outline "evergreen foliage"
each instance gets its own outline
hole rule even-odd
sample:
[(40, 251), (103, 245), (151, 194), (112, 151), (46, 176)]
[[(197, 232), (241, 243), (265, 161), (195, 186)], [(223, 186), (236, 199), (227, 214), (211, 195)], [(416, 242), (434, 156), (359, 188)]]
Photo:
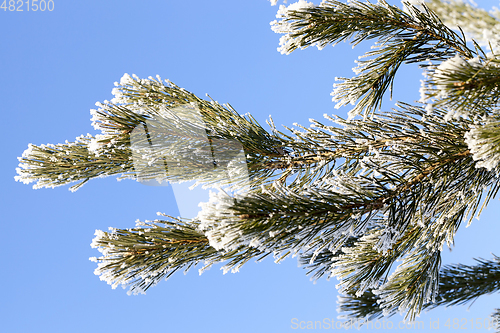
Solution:
[[(113, 286), (130, 286), (130, 293), (142, 292), (175, 272), (204, 264), (200, 272), (216, 263), (225, 263), (224, 270), (237, 271), (247, 261), (273, 255), (277, 261), (295, 255), (314, 278), (340, 278), (340, 308), (347, 317), (377, 317), (403, 311), (410, 321), (424, 309), (466, 303), (482, 295), (499, 291), (500, 259), (479, 260), (475, 267), (459, 264), (442, 267), (440, 253), (444, 245), (450, 246), (459, 227), (472, 221), (499, 191), (500, 151), (499, 111), (500, 59), (494, 54), (497, 41), (490, 40), (490, 52), (486, 53), (480, 44), (466, 39), (466, 33), (476, 37), (483, 27), (500, 30), (498, 11), (491, 14), (461, 2), (434, 1), (414, 5), (405, 1), (403, 10), (382, 0), (377, 3), (327, 0), (316, 6), (302, 0), (287, 7), (281, 6), (271, 28), (282, 35), (279, 49), (283, 54), (314, 45), (320, 48), (348, 40), (354, 45), (374, 39), (373, 49), (361, 57), (353, 78), (339, 78), (332, 95), (338, 106), (354, 105), (347, 119), (326, 115), (327, 125), (313, 119), (310, 127), (287, 128), (287, 133), (278, 131), (270, 118), (268, 132), (250, 115), (240, 116), (231, 106), (200, 98), (168, 81), (157, 78), (142, 79), (126, 74), (113, 91), (115, 98), (98, 105), (92, 112), (94, 126), (102, 134), (82, 136), (66, 144), (30, 146), (21, 158), (16, 179), (25, 183), (36, 182), (35, 187), (53, 187), (78, 182), (69, 189), (76, 190), (90, 179), (114, 175), (124, 178), (176, 182), (195, 179), (204, 186), (226, 185), (235, 190), (246, 190), (231, 194), (221, 189), (212, 195), (195, 219), (183, 219), (166, 216), (154, 221), (139, 222), (136, 228), (98, 231), (91, 245), (101, 251), (96, 274)], [(426, 75), (421, 91), (421, 100), (413, 104), (398, 102), (396, 109), (386, 112), (380, 110), (382, 99), (388, 89), (392, 92), (395, 75), (400, 66), (418, 62)], [(135, 128), (144, 128), (147, 135), (142, 147), (150, 147), (152, 152), (134, 160), (135, 145), (131, 137)], [(228, 177), (241, 146), (245, 164)], [(217, 158), (216, 149), (224, 149), (226, 158)], [(196, 139), (200, 130), (206, 133), (206, 141)], [(467, 22), (463, 29), (452, 27), (458, 22)], [(174, 168), (171, 161), (182, 161), (180, 168)]]

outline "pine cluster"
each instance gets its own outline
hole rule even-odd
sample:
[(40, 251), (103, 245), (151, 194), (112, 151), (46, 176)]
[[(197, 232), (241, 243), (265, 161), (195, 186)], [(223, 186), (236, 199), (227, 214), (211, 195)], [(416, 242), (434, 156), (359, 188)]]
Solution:
[[(94, 127), (102, 134), (77, 137), (76, 142), (54, 145), (30, 146), (21, 158), (16, 179), (25, 183), (35, 182), (35, 187), (52, 187), (78, 182), (70, 188), (76, 190), (90, 179), (114, 175), (141, 180), (176, 183), (195, 179), (201, 185), (219, 188), (193, 220), (166, 216), (154, 221), (139, 222), (135, 228), (98, 231), (92, 243), (102, 253), (95, 273), (113, 286), (130, 286), (130, 293), (142, 292), (179, 270), (187, 270), (201, 263), (200, 272), (216, 263), (224, 263), (224, 271), (236, 271), (249, 260), (260, 260), (272, 254), (277, 262), (295, 255), (313, 278), (338, 277), (341, 294), (340, 308), (347, 317), (370, 318), (402, 312), (412, 321), (422, 310), (440, 306), (466, 303), (481, 295), (498, 291), (500, 264), (498, 257), (469, 266), (459, 264), (441, 267), (441, 252), (444, 246), (450, 246), (459, 227), (472, 221), (498, 192), (500, 165), (500, 114), (498, 110), (500, 78), (500, 60), (492, 43), (487, 54), (476, 40), (468, 40), (465, 32), (474, 37), (485, 27), (500, 30), (497, 12), (491, 14), (460, 2), (404, 3), (403, 10), (382, 0), (377, 3), (327, 0), (318, 5), (301, 0), (287, 7), (281, 6), (271, 28), (281, 36), (279, 51), (285, 54), (311, 46), (323, 47), (345, 41), (352, 43), (373, 42), (372, 50), (361, 56), (352, 78), (339, 78), (331, 94), (338, 107), (353, 104), (348, 119), (326, 115), (325, 123), (313, 119), (309, 127), (297, 125), (284, 133), (277, 130), (270, 118), (268, 132), (250, 115), (240, 115), (229, 105), (203, 99), (159, 77), (144, 79), (126, 74), (113, 90), (114, 99), (97, 104), (98, 110), (91, 110)], [(385, 112), (379, 108), (388, 89), (392, 93), (396, 73), (401, 66), (418, 62), (427, 78), (422, 83), (420, 101), (410, 104), (398, 101), (395, 109)], [(452, 28), (458, 22), (466, 22), (465, 26)], [(228, 186), (232, 193), (219, 187)]]

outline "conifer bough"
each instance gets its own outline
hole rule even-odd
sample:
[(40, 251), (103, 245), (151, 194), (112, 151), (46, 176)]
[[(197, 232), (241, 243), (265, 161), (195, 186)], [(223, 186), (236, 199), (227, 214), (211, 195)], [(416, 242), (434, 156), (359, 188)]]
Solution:
[[(161, 219), (137, 223), (135, 228), (98, 231), (91, 245), (102, 253), (102, 257), (92, 259), (98, 263), (96, 274), (113, 286), (130, 286), (130, 293), (140, 293), (179, 270), (187, 270), (201, 263), (200, 273), (214, 264), (224, 263), (223, 270), (235, 272), (247, 261), (273, 255), (276, 262), (295, 255), (313, 278), (336, 276), (340, 281), (340, 308), (347, 317), (377, 317), (403, 311), (410, 321), (424, 309), (465, 303), (481, 295), (498, 291), (500, 260), (496, 256), (491, 260), (478, 259), (478, 265), (450, 265), (442, 268), (440, 253), (444, 245), (451, 246), (458, 227), (473, 220), (496, 194), (499, 188), (500, 137), (498, 104), (500, 79), (500, 60), (495, 53), (498, 41), (489, 40), (490, 53), (485, 53), (478, 41), (467, 42), (465, 32), (474, 35), (478, 30), (472, 21), (462, 28), (447, 27), (454, 11), (475, 13), (488, 26), (500, 27), (498, 12), (490, 14), (464, 3), (433, 1), (414, 5), (406, 2), (403, 9), (386, 3), (323, 1), (319, 6), (302, 0), (287, 7), (281, 6), (271, 28), (282, 35), (279, 51), (286, 53), (313, 45), (320, 47), (348, 40), (354, 45), (366, 41), (374, 41), (373, 49), (361, 57), (353, 78), (342, 78), (334, 85), (333, 98), (339, 105), (354, 104), (348, 119), (325, 115), (328, 125), (312, 119), (310, 127), (287, 128), (287, 134), (277, 130), (270, 118), (268, 132), (250, 115), (240, 115), (229, 105), (203, 99), (159, 77), (143, 79), (125, 74), (113, 90), (114, 99), (97, 104), (98, 110), (91, 110), (93, 125), (102, 134), (77, 137), (76, 142), (54, 145), (30, 145), (20, 158), (17, 180), (26, 183), (35, 182), (34, 188), (59, 186), (77, 182), (69, 189), (76, 190), (90, 179), (115, 175), (125, 178), (174, 183), (196, 179), (197, 184), (214, 188), (224, 185), (235, 192), (213, 192), (198, 215), (193, 219), (174, 218), (163, 214)], [(420, 100), (413, 105), (399, 101), (391, 112), (380, 112), (382, 98), (388, 89), (392, 91), (395, 75), (401, 65), (418, 62), (427, 78), (422, 83)], [(145, 135), (132, 140), (135, 129), (143, 131)]]

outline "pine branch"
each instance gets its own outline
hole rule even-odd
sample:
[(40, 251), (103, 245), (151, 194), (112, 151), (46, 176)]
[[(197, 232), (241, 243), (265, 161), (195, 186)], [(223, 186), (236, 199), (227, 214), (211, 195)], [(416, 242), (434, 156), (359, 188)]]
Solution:
[(436, 15), (424, 5), (422, 11), (406, 2), (408, 13), (383, 1), (375, 4), (352, 1), (347, 4), (331, 0), (324, 2), (319, 6), (307, 6), (297, 9), (279, 11), (277, 16), (283, 20), (272, 22), (274, 32), (286, 34), (280, 39), (281, 53), (289, 53), (298, 48), (305, 48), (312, 45), (322, 48), (328, 44), (334, 45), (342, 41), (350, 40), (354, 46), (365, 40), (376, 39), (375, 50), (367, 53), (363, 57), (376, 57), (370, 60), (360, 61), (358, 67), (354, 69), (358, 76), (351, 79), (341, 78), (344, 82), (336, 85), (332, 94), (334, 101), (339, 101), (337, 108), (350, 103), (356, 106), (349, 113), (351, 118), (363, 112), (365, 117), (381, 106), (383, 96), (386, 90), (392, 87), (396, 72), (403, 63), (421, 62), (427, 60), (444, 60), (457, 53), (467, 58), (473, 58), (473, 51), (468, 48), (464, 39), (445, 26)]
[[(500, 268), (499, 257), (494, 256), (494, 260), (476, 259), (478, 265), (469, 265), (457, 264), (445, 266), (439, 273), (439, 286), (437, 295), (433, 301), (420, 304), (422, 309), (429, 310), (439, 306), (449, 306), (465, 304), (474, 300), (479, 296), (494, 293), (500, 291)], [(393, 315), (397, 312), (397, 308), (393, 308), (384, 313), (380, 305), (380, 296), (367, 289), (362, 295), (355, 295), (352, 293), (343, 298), (340, 304), (340, 311), (346, 313), (344, 317), (363, 318), (379, 318), (384, 315)]]
[(495, 309), (495, 310), (490, 316), (492, 322), (492, 326), (495, 328), (497, 333), (500, 332), (500, 323), (499, 325), (500, 319), (500, 309)]
[(70, 190), (75, 191), (89, 180), (95, 178), (118, 174), (124, 174), (133, 170), (132, 166), (129, 159), (130, 154), (127, 150), (127, 146), (117, 146), (112, 143), (110, 149), (98, 156), (91, 152), (88, 147), (94, 137), (89, 134), (86, 136), (79, 136), (75, 142), (68, 142), (64, 144), (51, 145), (53, 144), (36, 146), (31, 144), (19, 160), (20, 161), (19, 168), (16, 169), (18, 174), (15, 179), (26, 184), (36, 181), (34, 188), (51, 187), (65, 185), (77, 181), (81, 182), (69, 188)]
[[(35, 188), (60, 186), (75, 181), (83, 181), (70, 189), (75, 190), (88, 180), (97, 177), (104, 177), (121, 173), (123, 178), (153, 179), (175, 181), (189, 180), (198, 177), (200, 182), (207, 184), (230, 182), (237, 185), (248, 181), (258, 183), (270, 178), (282, 162), (289, 159), (290, 150), (287, 146), (294, 147), (295, 151), (310, 153), (312, 148), (286, 143), (284, 138), (267, 132), (250, 116), (242, 117), (229, 105), (221, 105), (214, 101), (203, 100), (170, 82), (166, 84), (152, 78), (147, 80), (125, 75), (113, 91), (116, 97), (110, 102), (96, 103), (101, 108), (92, 111), (93, 126), (103, 134), (80, 136), (76, 142), (56, 145), (30, 145), (21, 158), (16, 180), (28, 183), (36, 181)], [(226, 167), (240, 150), (244, 151), (239, 159), (250, 174), (234, 179), (224, 173), (208, 170), (218, 166)], [(168, 170), (181, 157), (184, 166), (178, 168), (172, 167)], [(137, 130), (145, 132), (142, 136), (137, 134)], [(148, 150), (153, 153), (144, 155)], [(161, 144), (153, 144), (152, 140)]]
[(488, 47), (490, 45), (497, 49), (500, 45), (500, 40), (498, 36), (500, 35), (500, 12), (498, 9), (489, 12), (482, 8), (477, 8), (466, 2), (454, 0), (448, 1), (432, 0), (425, 3), (429, 8), (438, 15), (443, 22), (452, 29), (459, 26), (472, 38), (479, 42), (480, 45)]
[(492, 113), (497, 113), (497, 106), (500, 100), (500, 77), (499, 73), (500, 65), (500, 58), (494, 55), (487, 57), (483, 55), (466, 61), (458, 55), (427, 71), (427, 80), (423, 82), (421, 90), (422, 99), (433, 104), (433, 107), (444, 105), (450, 110), (446, 118), (466, 116), (474, 119), (478, 119)]
[(259, 260), (268, 255), (253, 248), (242, 248), (232, 251), (218, 251), (211, 247), (207, 238), (204, 234), (197, 230), (198, 223), (194, 221), (188, 222), (165, 215), (171, 220), (161, 220), (138, 222), (138, 227), (129, 229), (116, 229), (110, 228), (111, 232), (96, 231), (96, 236), (91, 245), (103, 254), (100, 258), (89, 258), (99, 264), (94, 273), (115, 288), (119, 285), (125, 287), (130, 286), (130, 293), (144, 293), (147, 289), (156, 284), (164, 278), (167, 279), (176, 272), (182, 270), (186, 272), (200, 263), (204, 262), (205, 266), (200, 269), (200, 274), (214, 264), (226, 261), (224, 272), (231, 270), (235, 272), (246, 262), (252, 258), (260, 256)]
[(500, 290), (500, 257), (494, 256), (494, 260), (487, 260), (480, 258), (475, 260), (479, 263), (476, 265), (468, 265), (460, 264), (448, 265), (441, 271), (440, 282), (439, 295), (434, 303), (429, 308), (433, 308), (440, 305), (445, 305), (449, 306), (456, 305), (461, 305), (472, 301), (482, 295), (491, 294)]
[[(397, 258), (406, 254), (417, 253), (414, 257), (423, 260), (411, 269), (404, 266), (397, 270), (405, 277), (400, 281), (411, 281), (413, 276), (418, 277), (429, 271), (427, 267), (436, 267), (435, 258), (436, 250), (442, 247), (444, 242), (453, 243), (454, 234), (467, 215), (472, 218), (482, 199), (482, 186), (478, 185), (480, 190), (472, 188), (465, 198), (455, 194), (443, 201), (439, 200), (434, 201), (446, 191), (458, 191), (451, 188), (442, 188), (430, 192), (432, 196), (428, 197), (413, 196), (414, 203), (402, 202), (399, 207), (392, 207), (393, 211), (403, 210), (405, 215), (398, 216), (393, 220), (400, 225), (391, 230), (398, 232), (403, 229), (401, 221), (411, 221), (413, 226), (390, 247), (388, 252), (379, 253), (375, 249), (380, 247), (381, 239), (394, 236), (382, 230), (369, 233), (350, 247), (342, 249), (344, 255), (332, 255), (330, 263), (332, 269), (331, 274), (342, 278), (343, 292), (352, 296), (365, 297), (367, 309), (372, 305), (370, 297), (361, 296), (365, 291), (370, 289), (383, 290), (384, 299), (380, 299), (384, 307), (384, 314), (394, 313), (399, 307), (399, 311), (408, 310), (407, 316), (412, 319), (421, 309), (425, 300), (432, 296), (430, 292), (434, 287), (426, 291), (422, 289), (420, 294), (405, 288), (403, 284), (392, 281), (396, 278), (393, 276), (386, 279), (385, 275)], [(365, 304), (361, 299), (349, 303), (350, 311), (358, 315), (375, 315), (364, 309), (356, 309), (357, 303)], [(498, 192), (499, 183), (494, 183), (484, 199), (483, 206)], [(478, 184), (491, 182), (491, 178), (486, 173), (474, 175)], [(436, 277), (423, 275), (419, 289), (435, 281)], [(474, 174), (474, 170), (465, 171), (464, 172)], [(399, 298), (402, 303), (398, 304), (395, 300)], [(389, 285), (391, 292), (386, 293)], [(421, 247), (415, 252), (414, 247)], [(465, 168), (463, 164), (457, 168)], [(394, 293), (399, 296), (394, 298)], [(417, 303), (412, 303), (414, 298)], [(461, 201), (465, 199), (466, 203)]]
[(473, 156), (474, 160), (478, 161), (477, 164), (478, 167), (484, 167), (489, 170), (491, 170), (497, 167), (500, 160), (500, 115), (495, 114), (486, 118), (486, 122), (475, 125), (470, 131), (465, 134), (465, 139)]
[(441, 260), (440, 251), (432, 252), (421, 248), (411, 252), (403, 261), (403, 262), (389, 278), (387, 282), (374, 291), (381, 299), (380, 305), (387, 313), (396, 308), (401, 311), (409, 310), (404, 318), (414, 322), (416, 316), (421, 312), (424, 304), (434, 299), (436, 293), (438, 289), (438, 274)]

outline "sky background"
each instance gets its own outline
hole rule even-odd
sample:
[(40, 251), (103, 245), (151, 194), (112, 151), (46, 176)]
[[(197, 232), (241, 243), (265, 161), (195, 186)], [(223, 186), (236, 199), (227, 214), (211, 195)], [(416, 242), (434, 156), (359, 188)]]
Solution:
[[(260, 263), (248, 263), (236, 274), (225, 274), (215, 266), (200, 277), (195, 269), (186, 275), (178, 274), (149, 290), (146, 295), (127, 296), (125, 290), (112, 288), (92, 273), (97, 265), (87, 259), (100, 254), (90, 247), (95, 229), (105, 230), (109, 227), (128, 228), (135, 226), (135, 220), (155, 219), (157, 211), (178, 216), (172, 188), (144, 186), (132, 180), (117, 182), (115, 178), (92, 180), (73, 194), (67, 187), (33, 190), (30, 185), (14, 182), (17, 159), (29, 144), (61, 143), (87, 133), (97, 134), (91, 126), (89, 110), (95, 107), (95, 102), (112, 99), (111, 90), (124, 73), (135, 74), (142, 78), (157, 74), (202, 97), (207, 93), (220, 103), (229, 103), (240, 113), (250, 112), (266, 129), (265, 121), (271, 114), (277, 125), (308, 124), (309, 117), (321, 120), (324, 113), (345, 116), (349, 108), (335, 110), (330, 94), (335, 77), (351, 77), (355, 59), (369, 49), (369, 43), (353, 48), (345, 43), (319, 51), (311, 48), (285, 56), (276, 51), (280, 36), (272, 32), (269, 25), (278, 9), (265, 0), (231, 1), (125, 1), (70, 1), (54, 0), (54, 11), (22, 12), (0, 10), (0, 81), (1, 113), (5, 124), (0, 132), (2, 149), (1, 184), (2, 271), (0, 284), (3, 288), (0, 304), (0, 331), (5, 332), (214, 332), (293, 332), (292, 318), (302, 321), (323, 321), (325, 317), (336, 320), (337, 280), (312, 282), (292, 257), (277, 266), (270, 257)], [(457, 262), (472, 264), (474, 257), (491, 258), (490, 252), (500, 254), (497, 223), (500, 212), (499, 203), (495, 198), (478, 221), (459, 230), (453, 251), (443, 250), (443, 264)], [(451, 332), (443, 326), (448, 319), (468, 320), (467, 331), (485, 331), (470, 328), (470, 319), (485, 319), (500, 303), (498, 295), (480, 297), (468, 310), (468, 305), (430, 311), (419, 318), (427, 331), (430, 321), (440, 320), (440, 329), (433, 332)], [(416, 66), (405, 66), (397, 75), (393, 99), (410, 102), (419, 99), (420, 71)], [(489, 8), (498, 1), (478, 1), (479, 5)], [(389, 317), (396, 327), (402, 316)]]

